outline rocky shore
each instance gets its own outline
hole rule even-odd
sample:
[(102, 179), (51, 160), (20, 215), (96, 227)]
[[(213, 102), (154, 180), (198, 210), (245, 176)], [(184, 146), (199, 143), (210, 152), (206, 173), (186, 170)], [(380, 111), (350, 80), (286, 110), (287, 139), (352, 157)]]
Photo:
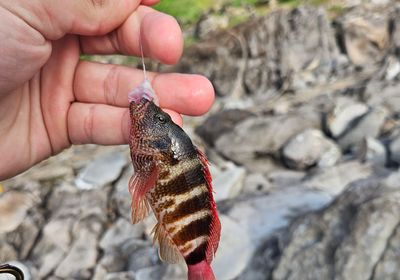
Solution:
[[(205, 150), (210, 160), (216, 198), (222, 224), (221, 244), (212, 266), (218, 280), (297, 279), (342, 279), (361, 280), (400, 279), (400, 89), (400, 3), (395, 0), (382, 4), (364, 4), (344, 9), (339, 16), (332, 17), (322, 8), (303, 6), (291, 9), (276, 9), (262, 16), (253, 17), (233, 28), (205, 32), (201, 24), (197, 30), (201, 40), (187, 49), (181, 63), (173, 67), (162, 67), (164, 71), (174, 71), (205, 74), (213, 82), (217, 95), (216, 102), (208, 116), (197, 118), (185, 118), (185, 129), (197, 145)], [(105, 279), (109, 280), (126, 279), (186, 279), (185, 265), (162, 264), (152, 243), (151, 230), (154, 224), (153, 216), (136, 225), (130, 224), (130, 199), (127, 187), (132, 171), (127, 146), (109, 147), (88, 145), (73, 147), (18, 176), (0, 184), (0, 262), (11, 262), (23, 268), (28, 279)]]

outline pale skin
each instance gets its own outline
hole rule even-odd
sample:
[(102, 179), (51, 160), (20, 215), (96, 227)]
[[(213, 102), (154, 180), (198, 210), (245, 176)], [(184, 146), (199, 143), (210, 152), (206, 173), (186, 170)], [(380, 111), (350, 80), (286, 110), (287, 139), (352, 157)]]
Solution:
[[(0, 180), (4, 180), (20, 173), (37, 163), (64, 150), (73, 144), (93, 143), (107, 145), (127, 144), (129, 135), (128, 92), (142, 82), (143, 74), (141, 70), (121, 66), (102, 64), (80, 60), (80, 54), (112, 54), (117, 53), (140, 56), (139, 40), (142, 42), (145, 56), (165, 64), (175, 64), (182, 54), (183, 42), (180, 28), (175, 19), (154, 10), (150, 6), (158, 2), (157, 0), (70, 0), (66, 1), (44, 0), (0, 0), (0, 176)], [(159, 98), (160, 106), (168, 112), (176, 123), (183, 124), (180, 114), (197, 115), (205, 113), (210, 107), (214, 98), (214, 93), (211, 83), (204, 77), (197, 75), (148, 73), (148, 75)]]

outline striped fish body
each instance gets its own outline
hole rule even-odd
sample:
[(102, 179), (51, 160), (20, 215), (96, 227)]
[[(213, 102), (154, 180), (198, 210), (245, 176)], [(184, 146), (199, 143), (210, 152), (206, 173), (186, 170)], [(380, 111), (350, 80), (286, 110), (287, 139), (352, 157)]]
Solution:
[(188, 266), (189, 274), (189, 279), (214, 279), (210, 264), (217, 249), (220, 235), (220, 225), (212, 193), (211, 178), (205, 156), (197, 149), (184, 131), (172, 121), (170, 117), (151, 101), (143, 99), (138, 102), (130, 102), (131, 126), (130, 145), (132, 162), (136, 173), (131, 179), (129, 189), (132, 196), (132, 220), (135, 224), (146, 216), (150, 208), (155, 212), (158, 222), (154, 229), (154, 238), (160, 245), (159, 254), (164, 261), (177, 262), (183, 257)]

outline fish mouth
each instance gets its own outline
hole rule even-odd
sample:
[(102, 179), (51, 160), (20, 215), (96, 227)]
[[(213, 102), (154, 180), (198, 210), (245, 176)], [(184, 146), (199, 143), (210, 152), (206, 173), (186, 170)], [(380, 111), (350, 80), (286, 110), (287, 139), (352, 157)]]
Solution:
[(134, 116), (140, 114), (147, 109), (147, 108), (150, 103), (150, 101), (145, 98), (141, 98), (138, 102), (132, 101), (130, 103), (130, 110), (132, 115)]

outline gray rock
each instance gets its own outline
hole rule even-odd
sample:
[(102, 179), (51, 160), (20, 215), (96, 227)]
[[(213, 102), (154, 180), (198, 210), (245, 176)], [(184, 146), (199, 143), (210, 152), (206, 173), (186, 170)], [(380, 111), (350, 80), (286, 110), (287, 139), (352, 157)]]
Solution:
[(340, 150), (335, 143), (325, 137), (320, 130), (312, 129), (308, 129), (293, 137), (283, 148), (282, 156), (285, 163), (291, 168), (296, 169), (303, 170), (316, 165), (322, 167), (334, 166), (340, 158), (341, 154)]
[(267, 238), (277, 230), (288, 225), (291, 219), (311, 210), (319, 209), (323, 207), (331, 201), (332, 197), (324, 193), (318, 191), (308, 190), (300, 186), (286, 188), (279, 192), (274, 192), (269, 195), (260, 196), (244, 201), (236, 202), (227, 214), (231, 218), (235, 220), (243, 229), (247, 229), (251, 242), (255, 246), (259, 246), (261, 242)]
[(370, 164), (363, 164), (357, 161), (348, 161), (350, 162), (345, 162), (328, 169), (319, 169), (312, 175), (304, 181), (304, 185), (308, 186), (308, 187), (322, 191), (333, 196), (340, 194), (346, 188), (348, 184), (354, 181), (371, 177), (374, 173), (373, 166)]
[(345, 134), (350, 128), (351, 124), (364, 115), (368, 112), (368, 106), (363, 103), (355, 102), (351, 99), (342, 97), (336, 100), (335, 107), (328, 114), (325, 119), (325, 126), (329, 134), (334, 138), (338, 138)]
[[(292, 77), (296, 77), (298, 73), (307, 72), (313, 73), (308, 77), (319, 76), (326, 80), (327, 74), (334, 70), (339, 53), (331, 27), (324, 10), (310, 7), (300, 7), (292, 10), (278, 9), (261, 17), (252, 19), (231, 29), (209, 39), (188, 49), (181, 62), (173, 71), (183, 71), (191, 73), (201, 73), (211, 78), (216, 90), (217, 94), (224, 96), (234, 94), (237, 84), (231, 81), (244, 80), (240, 85), (249, 94), (259, 93), (263, 94), (270, 90), (291, 87)], [(319, 80), (313, 78), (312, 81)]]
[(132, 167), (130, 164), (124, 171), (121, 177), (116, 184), (114, 188), (115, 189), (112, 196), (112, 200), (119, 214), (125, 218), (126, 220), (131, 221), (131, 196), (128, 190), (129, 185), (129, 181), (132, 176), (134, 172)]
[(243, 186), (243, 192), (252, 194), (257, 193), (267, 193), (271, 191), (272, 187), (271, 183), (268, 180), (263, 174), (259, 173), (252, 173), (248, 175), (247, 175), (244, 181)]
[(352, 62), (357, 65), (366, 65), (381, 61), (386, 53), (389, 46), (388, 19), (388, 9), (364, 5), (351, 10), (335, 21), (340, 31), (345, 49), (345, 51)]
[(104, 280), (135, 280), (138, 278), (135, 278), (135, 273), (131, 271), (126, 271), (128, 272), (119, 272), (109, 273), (105, 276)]
[(382, 180), (362, 180), (355, 183), (333, 203), (326, 209), (319, 213), (311, 214), (296, 222), (291, 228), (289, 241), (284, 249), (278, 265), (273, 274), (273, 279), (397, 279), (398, 273), (398, 266), (394, 269), (393, 264), (399, 262), (399, 256), (395, 254), (399, 247), (393, 249), (392, 245), (398, 244), (399, 215), (400, 206), (398, 202), (400, 197), (400, 190), (397, 184), (394, 188), (378, 183)]
[(301, 171), (288, 170), (284, 169), (285, 170), (277, 170), (270, 173), (267, 176), (270, 183), (274, 188), (278, 190), (282, 188), (290, 187), (298, 185), (300, 185), (302, 181), (306, 175), (306, 173)]
[(232, 198), (238, 195), (241, 191), (243, 186), (243, 182), (246, 172), (244, 168), (231, 164), (227, 169), (223, 171), (217, 176), (213, 178), (213, 188), (215, 193), (214, 196), (215, 201), (219, 201)]
[(0, 234), (10, 232), (14, 230), (22, 223), (26, 216), (28, 211), (33, 205), (35, 200), (33, 198), (29, 193), (16, 191), (10, 191), (5, 193), (0, 196), (0, 213), (3, 213), (0, 217)]
[(118, 246), (125, 242), (129, 239), (141, 238), (144, 233), (144, 225), (141, 223), (133, 225), (124, 218), (119, 218), (105, 233), (102, 238), (99, 244), (102, 249), (106, 251)]
[(14, 247), (4, 241), (5, 238), (1, 235), (0, 236), (0, 259), (2, 262), (5, 261), (14, 260), (18, 259), (17, 253)]
[(162, 279), (164, 274), (165, 274), (166, 268), (162, 266), (152, 266), (154, 267), (149, 267), (138, 270), (135, 274), (135, 280), (151, 280)]
[(389, 148), (391, 161), (396, 162), (394, 163), (400, 164), (400, 136), (392, 140), (390, 144), (389, 143)]
[(376, 165), (380, 165), (384, 166), (387, 162), (387, 152), (385, 146), (379, 140), (369, 137), (365, 139), (356, 147), (356, 150), (355, 152), (360, 160), (364, 162), (369, 162)]
[[(254, 245), (251, 241), (249, 236), (248, 229), (243, 227), (232, 219), (224, 215), (220, 215), (221, 227), (221, 237), (218, 249), (213, 262), (212, 265), (216, 278), (220, 280), (226, 280), (233, 279), (241, 273), (245, 268), (250, 260), (255, 249)], [(235, 234), (231, 234), (233, 231)], [(231, 269), (227, 269), (228, 266)]]
[(214, 114), (208, 117), (202, 125), (196, 128), (196, 133), (201, 136), (203, 140), (207, 143), (212, 146), (214, 145), (216, 140), (223, 134), (229, 132), (234, 128), (236, 124), (250, 117), (255, 115), (249, 111), (237, 109), (228, 109)]
[(97, 246), (97, 241), (98, 235), (88, 230), (81, 229), (77, 238), (73, 243), (71, 249), (62, 261), (55, 270), (55, 274), (57, 277), (64, 278), (70, 277), (75, 278), (89, 278), (91, 275), (91, 270), (95, 267), (97, 260), (98, 255)]
[[(267, 155), (279, 155), (280, 148), (291, 138), (305, 129), (319, 126), (319, 118), (317, 112), (307, 111), (303, 112), (299, 111), (290, 115), (271, 117), (262, 117), (250, 118), (238, 124), (232, 131), (221, 136), (216, 143), (216, 149), (228, 158), (237, 163), (240, 163), (249, 168), (254, 163), (255, 159), (261, 159)], [(258, 172), (261, 170), (255, 170)]]
[(357, 144), (367, 137), (376, 138), (379, 136), (381, 129), (388, 114), (388, 111), (382, 107), (371, 109), (371, 110), (356, 123), (355, 122), (354, 126), (338, 139), (339, 144), (343, 150), (348, 150), (352, 146)]
[(127, 160), (126, 156), (121, 153), (115, 152), (111, 152), (113, 153), (106, 154), (96, 158), (91, 162), (79, 173), (77, 178), (75, 182), (76, 186), (81, 189), (86, 189), (99, 188), (104, 186), (116, 180), (120, 176), (122, 169), (126, 164)]

